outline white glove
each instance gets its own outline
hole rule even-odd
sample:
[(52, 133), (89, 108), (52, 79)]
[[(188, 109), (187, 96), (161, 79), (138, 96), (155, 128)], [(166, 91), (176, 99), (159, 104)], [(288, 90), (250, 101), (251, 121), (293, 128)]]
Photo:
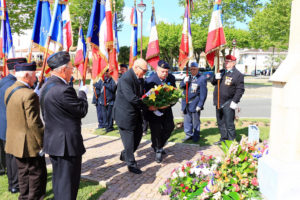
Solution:
[(79, 91), (81, 91), (85, 92), (86, 96), (88, 92), (88, 89), (86, 85), (83, 85), (83, 82), (81, 81), (79, 89)]
[(215, 79), (220, 80), (221, 78), (221, 73), (216, 73), (215, 75)]
[(201, 109), (198, 105), (196, 108), (196, 112), (199, 112)]
[(39, 86), (40, 83), (38, 83), (35, 89), (34, 90), (34, 91), (37, 95), (38, 97), (40, 95), (40, 91)]
[(232, 101), (231, 100), (230, 108), (234, 110), (238, 108), (238, 104)]
[(189, 80), (189, 76), (186, 76), (184, 79), (184, 83), (187, 83)]
[(163, 115), (163, 113), (158, 110), (156, 110), (152, 112), (154, 113), (154, 114), (159, 117)]

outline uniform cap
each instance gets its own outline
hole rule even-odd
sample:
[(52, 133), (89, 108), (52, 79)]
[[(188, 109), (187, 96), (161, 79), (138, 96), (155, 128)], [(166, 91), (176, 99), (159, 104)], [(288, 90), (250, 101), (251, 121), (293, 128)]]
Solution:
[(191, 67), (197, 67), (198, 69), (198, 63), (196, 62), (192, 62), (190, 66)]
[(170, 67), (168, 63), (163, 60), (159, 60), (158, 65), (160, 67), (166, 69), (170, 69)]
[(14, 70), (16, 64), (21, 63), (27, 63), (27, 59), (25, 58), (11, 58), (7, 60), (7, 64), (8, 70)]
[(53, 54), (47, 59), (47, 63), (50, 68), (53, 69), (57, 68), (66, 64), (70, 62), (70, 55), (69, 53), (65, 51), (60, 51), (62, 52), (58, 52)]
[(15, 70), (16, 72), (25, 71), (36, 71), (36, 62), (33, 62), (29, 63), (19, 63), (15, 65)]
[(236, 61), (236, 57), (232, 55), (228, 55), (224, 58), (227, 60)]

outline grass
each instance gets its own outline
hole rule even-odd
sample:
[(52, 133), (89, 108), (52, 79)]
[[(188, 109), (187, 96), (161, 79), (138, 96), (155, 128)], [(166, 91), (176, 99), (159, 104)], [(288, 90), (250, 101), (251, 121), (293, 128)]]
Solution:
[[(84, 200), (98, 200), (102, 193), (104, 193), (106, 189), (101, 186), (96, 182), (89, 181), (84, 179), (81, 179), (78, 193), (77, 198), (77, 199)], [(5, 176), (0, 176), (0, 199), (5, 200), (17, 200), (19, 195), (19, 193), (15, 194), (10, 193), (8, 190), (8, 182), (6, 174)], [(52, 172), (48, 171), (47, 180), (47, 184), (46, 195), (45, 200), (49, 200), (54, 198), (54, 196), (52, 188)]]
[[(183, 143), (198, 144), (201, 146), (213, 145), (213, 143), (219, 141), (220, 137), (219, 129), (216, 124), (216, 119), (205, 118), (201, 119), (200, 140), (196, 143), (192, 141), (186, 141)], [(260, 141), (268, 140), (269, 136), (270, 124), (270, 119), (239, 119), (236, 123), (236, 131), (237, 137), (235, 138), (239, 141), (243, 135), (248, 136), (248, 125), (258, 125), (260, 132)], [(176, 126), (168, 142), (182, 143), (182, 139), (186, 138), (183, 129), (182, 124), (182, 120), (175, 120)], [(116, 125), (114, 126), (115, 130), (106, 134), (104, 129), (97, 129), (94, 133), (98, 135), (116, 136), (119, 137), (119, 132)], [(150, 131), (148, 128), (148, 134), (142, 137), (143, 139), (150, 140), (151, 138)]]
[(245, 85), (248, 86), (272, 86), (272, 83), (271, 82), (263, 83), (255, 83), (245, 82)]

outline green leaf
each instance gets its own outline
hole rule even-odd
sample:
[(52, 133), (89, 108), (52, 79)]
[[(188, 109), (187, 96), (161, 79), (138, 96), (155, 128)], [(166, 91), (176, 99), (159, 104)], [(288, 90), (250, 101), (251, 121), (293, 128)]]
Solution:
[(229, 196), (224, 194), (223, 196), (222, 194), (222, 199), (225, 200), (231, 200), (233, 199)]
[(230, 192), (229, 195), (233, 200), (240, 200), (240, 197), (238, 193), (236, 192)]

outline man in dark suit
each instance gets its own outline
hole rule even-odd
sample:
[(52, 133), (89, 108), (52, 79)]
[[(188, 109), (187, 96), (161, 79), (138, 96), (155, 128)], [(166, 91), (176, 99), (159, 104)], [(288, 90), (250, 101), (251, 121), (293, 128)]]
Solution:
[(49, 154), (53, 169), (53, 175), (52, 179), (54, 198), (60, 200), (75, 200), (77, 196), (80, 180), (82, 156), (85, 152), (85, 148), (83, 144), (83, 139), (81, 133), (81, 119), (87, 114), (88, 108), (87, 95), (86, 97), (87, 90), (86, 86), (80, 86), (78, 97), (74, 88), (68, 85), (74, 69), (70, 60), (70, 56), (68, 52), (63, 51), (54, 54), (49, 57), (47, 61), (48, 66), (52, 69), (52, 76), (47, 80), (40, 93), (40, 101), (43, 117), (45, 124), (44, 147), (45, 153)]
[(4, 100), (4, 96), (7, 89), (8, 88), (16, 82), (16, 77), (13, 75), (15, 74), (14, 70), (14, 66), (18, 63), (25, 63), (27, 62), (26, 58), (12, 58), (7, 60), (7, 65), (9, 72), (9, 74), (0, 81), (0, 136), (0, 175), (6, 174), (5, 173), (5, 168), (7, 168), (7, 172), (9, 188), (8, 189), (10, 192), (15, 193), (19, 191), (18, 178), (18, 173), (16, 161), (14, 156), (10, 154), (6, 154), (4, 150), (6, 138), (6, 129), (7, 125), (6, 114), (6, 108)]
[(46, 191), (47, 173), (45, 159), (44, 155), (39, 154), (43, 147), (44, 126), (40, 118), (40, 114), (39, 99), (36, 93), (31, 88), (36, 80), (35, 72), (36, 68), (36, 62), (28, 63), (17, 64), (15, 68), (17, 80), (13, 85), (6, 90), (5, 95), (5, 102), (7, 109), (7, 127), (5, 151), (9, 154), (15, 156), (18, 168), (18, 173), (20, 193), (19, 199), (43, 199), (45, 195)]
[[(225, 69), (221, 71), (211, 78), (211, 82), (215, 87), (213, 95), (213, 100), (216, 107), (216, 115), (218, 127), (221, 134), (221, 140), (214, 144), (219, 144), (225, 140), (234, 140), (236, 137), (235, 126), (234, 122), (235, 116), (235, 109), (237, 109), (237, 104), (239, 103), (242, 96), (245, 90), (244, 87), (244, 75), (239, 72), (235, 67), (236, 62), (236, 58), (230, 54), (225, 57)], [(220, 108), (217, 107), (218, 103), (218, 87), (217, 83), (220, 79), (220, 89), (219, 87), (220, 95)]]
[(119, 78), (122, 78), (120, 77), (128, 71), (128, 65), (124, 64), (120, 64), (120, 71)]
[[(132, 68), (121, 77), (118, 83), (117, 90), (116, 100), (113, 109), (113, 117), (117, 124), (119, 129), (124, 149), (121, 153), (120, 158), (122, 161), (126, 161), (129, 171), (133, 173), (140, 174), (143, 172), (139, 169), (135, 160), (134, 153), (138, 147), (140, 143), (142, 136), (142, 115), (141, 110), (146, 108), (141, 99), (143, 92), (143, 77), (147, 71), (147, 64), (145, 60), (141, 59), (137, 59), (134, 64)], [(151, 106), (149, 109), (153, 109)]]
[[(146, 110), (145, 117), (147, 121), (148, 119), (151, 132), (152, 147), (157, 155), (155, 159), (159, 164), (162, 160), (162, 154), (166, 153), (164, 152), (163, 148), (170, 136), (175, 127), (173, 119), (173, 115), (171, 106), (152, 112)], [(168, 73), (169, 68), (170, 70), (169, 64), (162, 60), (159, 60), (156, 73), (152, 74), (150, 77), (145, 80), (145, 90), (146, 92), (158, 85), (165, 84), (171, 85), (176, 87), (175, 78), (173, 75)]]
[(200, 114), (203, 109), (204, 105), (207, 95), (207, 85), (206, 76), (199, 74), (198, 64), (196, 62), (192, 62), (190, 67), (191, 75), (186, 77), (180, 84), (180, 88), (184, 90), (182, 94), (186, 96), (186, 83), (188, 83), (188, 103), (186, 103), (186, 98), (182, 98), (182, 110), (184, 114), (184, 131), (186, 135), (184, 141), (192, 138), (194, 142), (198, 141), (200, 137), (199, 132), (200, 134)]

